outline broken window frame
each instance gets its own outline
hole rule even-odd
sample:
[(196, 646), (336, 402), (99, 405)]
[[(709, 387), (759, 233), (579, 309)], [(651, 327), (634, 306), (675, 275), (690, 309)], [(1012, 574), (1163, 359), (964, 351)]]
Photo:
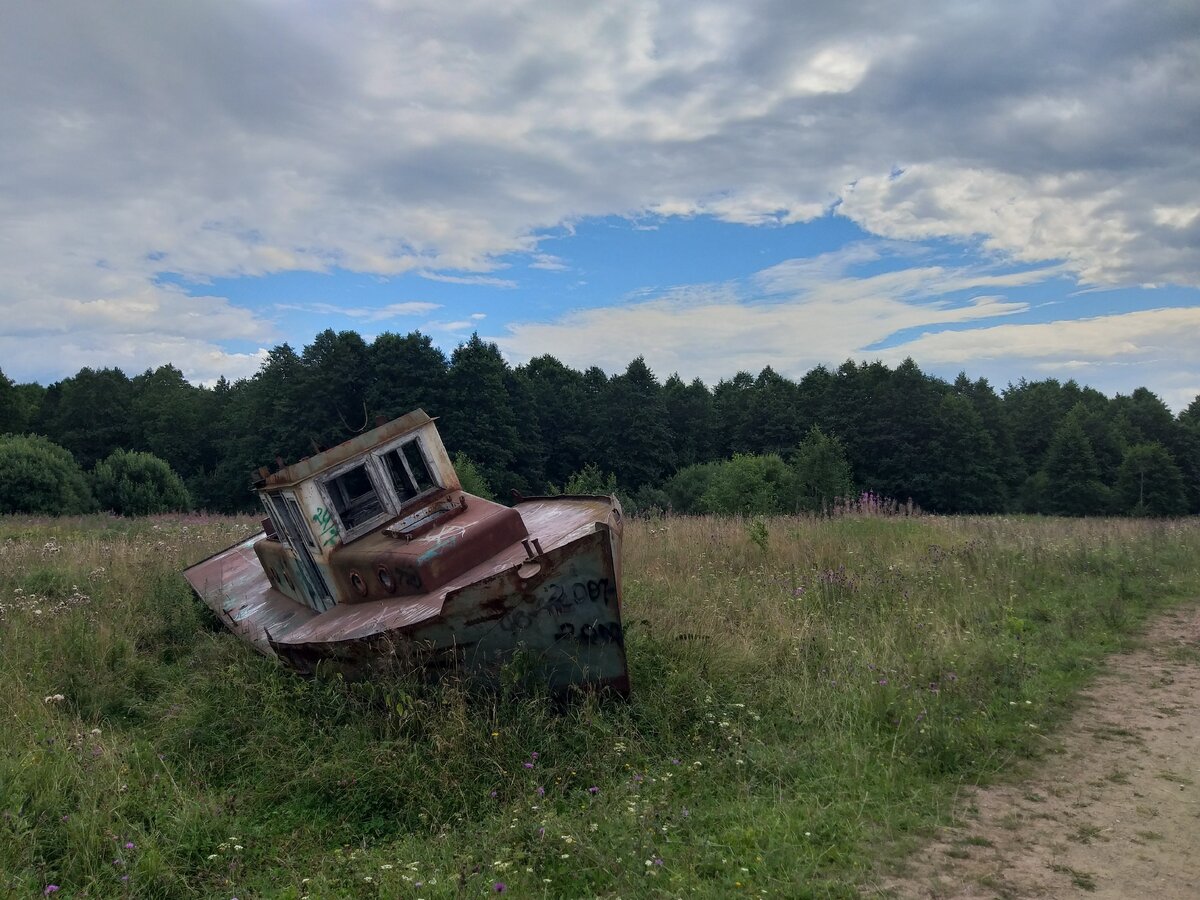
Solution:
[(275, 504), (275, 499), (272, 495), (265, 493), (260, 493), (259, 498), (273, 528), (276, 540), (288, 546), (289, 542), (284, 525), (284, 519), (280, 510)]
[[(346, 462), (322, 474), (316, 481), (325, 504), (325, 508), (338, 524), (341, 542), (347, 542), (367, 533), (394, 516), (391, 506), (393, 499), (387, 477), (378, 471), (374, 460), (369, 457), (360, 457)], [(332, 482), (358, 468), (364, 469), (371, 487), (379, 501), (379, 511), (369, 518), (357, 523), (352, 528), (347, 526), (334, 500)]]
[[(424, 442), (419, 435), (408, 435), (373, 451), (371, 455), (385, 476), (392, 491), (392, 498), (396, 503), (395, 511), (397, 515), (405, 508), (443, 488), (438, 478), (438, 468), (431, 463), (430, 455), (425, 450)], [(397, 454), (405, 473), (416, 493), (406, 499), (402, 498), (392, 475), (392, 467), (384, 457), (393, 452)], [(404, 451), (407, 445), (416, 444), (416, 450), (424, 466), (429, 486), (423, 489), (418, 489), (418, 482), (412, 470), (407, 456)]]
[[(348, 461), (322, 474), (316, 481), (327, 509), (338, 525), (342, 542), (349, 542), (373, 530), (388, 521), (402, 514), (403, 510), (442, 489), (438, 468), (433, 464), (420, 435), (410, 434), (373, 450), (365, 456)], [(381, 512), (351, 528), (347, 528), (333, 500), (331, 482), (357, 467), (363, 467), (376, 494), (380, 499)], [(394, 481), (386, 455), (397, 450), (405, 472), (414, 488), (418, 485), (403, 449), (409, 444), (415, 444), (428, 476), (429, 486), (404, 500)]]

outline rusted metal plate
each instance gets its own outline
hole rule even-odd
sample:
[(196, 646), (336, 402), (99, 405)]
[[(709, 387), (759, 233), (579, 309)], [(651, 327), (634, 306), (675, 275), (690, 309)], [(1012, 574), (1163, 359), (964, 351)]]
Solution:
[(266, 536), (260, 533), (196, 564), (185, 571), (185, 578), (202, 601), (237, 635), (250, 643), (261, 653), (274, 655), (269, 643), (269, 637), (278, 637), (315, 615), (314, 611), (294, 601), (273, 589), (260, 564), (253, 547)]

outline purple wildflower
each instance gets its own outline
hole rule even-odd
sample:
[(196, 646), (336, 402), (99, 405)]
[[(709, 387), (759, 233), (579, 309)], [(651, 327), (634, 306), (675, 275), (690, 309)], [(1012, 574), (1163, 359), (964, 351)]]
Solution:
[(43, 893), (44, 897), (57, 892), (61, 889), (58, 885), (53, 884), (49, 884), (45, 886)]
[(659, 857), (655, 857), (653, 860), (653, 864), (656, 866), (660, 866), (664, 865), (664, 861)]
[(587, 789), (588, 793), (593, 795), (598, 794), (599, 790), (600, 790), (598, 786), (592, 786)]
[(126, 842), (124, 846), (126, 850), (131, 850), (136, 848), (134, 842)]
[(542, 786), (537, 786), (536, 792), (539, 797), (543, 797), (545, 794), (545, 788)]
[(523, 763), (524, 768), (527, 769), (531, 769), (534, 767), (534, 763), (530, 761), (526, 761), (528, 762)]
[(881, 686), (885, 686), (889, 683), (887, 678), (882, 678), (878, 680), (878, 684)]
[(491, 798), (495, 798), (498, 796), (498, 792), (494, 790), (490, 792), (490, 796)]
[(537, 833), (539, 837), (544, 837), (545, 832), (545, 828), (544, 827), (540, 827), (537, 829)]
[(128, 882), (130, 876), (127, 874), (120, 876), (120, 880), (123, 882)]
[(507, 890), (507, 885), (503, 882), (496, 882), (493, 886), (493, 891), (496, 893), (505, 893)]
[(535, 751), (531, 753), (531, 759), (535, 760), (539, 758), (539, 753)]

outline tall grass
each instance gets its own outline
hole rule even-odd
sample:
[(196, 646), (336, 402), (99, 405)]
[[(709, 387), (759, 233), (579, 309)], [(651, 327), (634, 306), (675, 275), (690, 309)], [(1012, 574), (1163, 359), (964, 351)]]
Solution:
[(251, 531), (249, 519), (0, 519), (0, 893), (32, 897), (58, 885), (57, 897), (461, 897), (505, 891), (521, 897), (748, 896), (851, 896), (885, 854), (943, 817), (957, 786), (991, 777), (1039, 748), (1103, 653), (1118, 649), (1149, 612), (1200, 593), (1200, 526), (1196, 522), (847, 516), (833, 520), (775, 519), (762, 526), (736, 519), (686, 518), (630, 523), (626, 537), (624, 614), (635, 695), (628, 704), (584, 697), (564, 710), (523, 685), (471, 696), (451, 682), (432, 687), (395, 675), (368, 684), (295, 677), (223, 633), (177, 575), (183, 567)]

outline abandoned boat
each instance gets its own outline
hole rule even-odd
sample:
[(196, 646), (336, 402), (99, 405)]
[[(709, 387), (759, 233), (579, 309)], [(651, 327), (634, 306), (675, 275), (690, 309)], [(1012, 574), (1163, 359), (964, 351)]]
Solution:
[(448, 670), (489, 678), (520, 654), (521, 668), (559, 694), (574, 685), (629, 693), (620, 610), (622, 511), (614, 496), (561, 496), (525, 498), (510, 508), (464, 492), (432, 418), (420, 409), (272, 473), (260, 468), (253, 485), (266, 511), (263, 531), (186, 569), (184, 576), (200, 598), (235, 635), (305, 674), (321, 666), (360, 675), (376, 664), (399, 659), (435, 673)]

